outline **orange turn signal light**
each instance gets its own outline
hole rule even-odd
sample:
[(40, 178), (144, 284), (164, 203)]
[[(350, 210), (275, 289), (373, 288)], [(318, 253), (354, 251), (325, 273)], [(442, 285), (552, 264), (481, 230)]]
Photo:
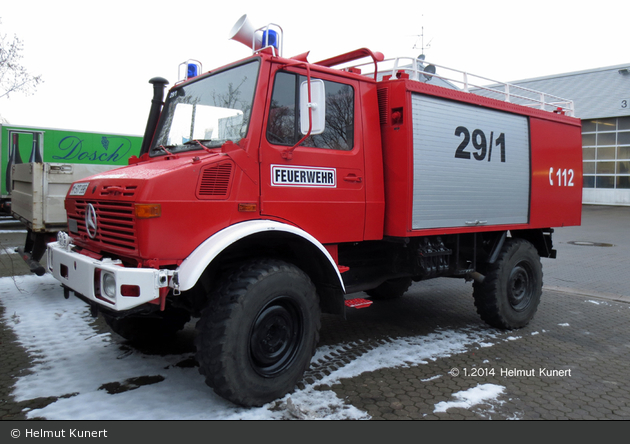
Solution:
[(239, 203), (238, 206), (238, 211), (241, 212), (256, 212), (257, 210), (257, 204), (255, 203)]
[(135, 204), (135, 214), (137, 218), (143, 219), (161, 217), (161, 204)]

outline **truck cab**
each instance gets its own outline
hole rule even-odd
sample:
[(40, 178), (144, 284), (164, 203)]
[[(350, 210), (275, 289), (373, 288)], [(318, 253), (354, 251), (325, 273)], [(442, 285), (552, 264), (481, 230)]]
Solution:
[[(247, 221), (271, 221), (299, 229), (316, 239), (324, 251), (334, 253), (337, 243), (382, 239), (384, 212), (383, 172), (375, 81), (356, 74), (339, 74), (324, 66), (307, 74), (302, 62), (275, 57), (269, 52), (263, 51), (250, 58), (177, 84), (169, 91), (150, 149), (130, 165), (77, 182), (69, 192), (65, 205), (69, 215), (69, 234), (74, 245), (95, 255), (107, 254), (128, 267), (179, 267), (207, 240), (225, 228)], [(300, 89), (308, 77), (323, 83), (319, 98), (326, 107), (326, 126), (317, 134), (305, 135), (301, 129), (304, 125), (299, 102), (307, 99)], [(170, 273), (179, 280), (180, 291), (189, 290), (187, 276)], [(149, 301), (142, 297), (133, 303)], [(177, 242), (161, 242), (170, 238)]]

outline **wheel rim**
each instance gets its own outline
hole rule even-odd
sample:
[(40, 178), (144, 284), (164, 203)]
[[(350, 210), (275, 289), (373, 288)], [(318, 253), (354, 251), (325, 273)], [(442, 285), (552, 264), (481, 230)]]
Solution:
[(302, 319), (294, 304), (288, 298), (278, 298), (266, 305), (259, 313), (252, 327), (250, 337), (250, 355), (252, 364), (257, 373), (266, 377), (271, 377), (281, 372), (290, 365), (300, 346), (302, 333)]
[(534, 293), (534, 282), (532, 268), (525, 262), (520, 262), (512, 269), (508, 283), (508, 299), (512, 308), (517, 311), (522, 311), (529, 305)]

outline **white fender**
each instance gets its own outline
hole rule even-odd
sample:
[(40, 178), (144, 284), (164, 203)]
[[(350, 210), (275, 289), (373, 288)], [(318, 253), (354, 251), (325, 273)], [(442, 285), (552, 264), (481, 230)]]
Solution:
[(333, 258), (322, 244), (310, 234), (294, 226), (270, 220), (253, 220), (239, 223), (228, 227), (216, 233), (207, 239), (194, 250), (182, 263), (178, 269), (179, 287), (181, 291), (189, 290), (194, 286), (210, 262), (224, 250), (235, 242), (253, 234), (269, 231), (279, 231), (294, 234), (303, 238), (318, 248), (326, 257), (337, 274), (340, 284), (345, 293), (345, 288), (341, 275)]

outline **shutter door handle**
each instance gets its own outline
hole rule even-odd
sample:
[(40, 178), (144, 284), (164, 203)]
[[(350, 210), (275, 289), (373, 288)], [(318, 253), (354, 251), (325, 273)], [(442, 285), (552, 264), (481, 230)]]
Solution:
[(465, 221), (465, 224), (469, 226), (473, 226), (484, 225), (488, 223), (487, 221), (483, 220), (475, 220), (473, 221)]

